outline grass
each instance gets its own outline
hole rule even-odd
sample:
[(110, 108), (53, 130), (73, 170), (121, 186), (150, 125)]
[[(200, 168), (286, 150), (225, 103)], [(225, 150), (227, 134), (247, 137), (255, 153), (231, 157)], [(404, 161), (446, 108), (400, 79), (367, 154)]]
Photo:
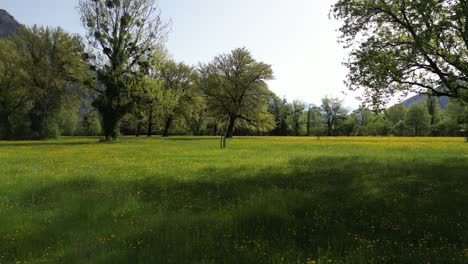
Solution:
[(167, 139), (125, 138), (114, 144), (100, 144), (96, 138), (67, 138), (55, 141), (37, 142), (0, 142), (0, 263), (468, 263), (468, 145), (460, 138), (323, 138), (320, 142), (313, 138), (238, 138), (228, 141), (228, 150), (219, 150), (217, 138), (176, 137)]

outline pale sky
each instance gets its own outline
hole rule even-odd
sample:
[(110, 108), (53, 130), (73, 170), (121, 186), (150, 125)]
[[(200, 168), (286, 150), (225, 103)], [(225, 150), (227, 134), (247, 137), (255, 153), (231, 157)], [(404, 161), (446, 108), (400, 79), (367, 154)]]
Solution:
[[(347, 53), (337, 41), (339, 23), (328, 17), (329, 9), (336, 0), (167, 0), (159, 0), (163, 18), (174, 22), (167, 46), (174, 59), (194, 66), (201, 62), (207, 62), (217, 55), (239, 47), (246, 47), (251, 51), (255, 59), (273, 65), (275, 80), (269, 82), (270, 89), (281, 97), (285, 96), (288, 100), (299, 99), (309, 103), (320, 104), (321, 98), (327, 95), (339, 97), (344, 100), (347, 107), (356, 108), (360, 103), (354, 99), (356, 95), (348, 91), (343, 83), (348, 70), (342, 65)], [(83, 33), (79, 16), (75, 8), (78, 0), (0, 0), (0, 8), (6, 10), (21, 23), (30, 26), (35, 25), (60, 26), (69, 32)]]

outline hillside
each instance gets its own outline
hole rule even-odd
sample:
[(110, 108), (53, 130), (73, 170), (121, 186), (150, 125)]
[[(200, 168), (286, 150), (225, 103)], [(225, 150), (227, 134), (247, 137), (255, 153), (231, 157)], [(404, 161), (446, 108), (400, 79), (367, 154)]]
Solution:
[(6, 10), (0, 9), (0, 38), (6, 38), (12, 35), (19, 28), (20, 24), (16, 21), (14, 17), (9, 14)]
[[(417, 103), (426, 101), (428, 96), (426, 95), (416, 95), (412, 97), (409, 97), (411, 98), (404, 100), (402, 104), (406, 107), (408, 108), (414, 104)], [(445, 109), (449, 101), (449, 98), (445, 96), (441, 97), (436, 97), (436, 102), (437, 100), (441, 109)]]

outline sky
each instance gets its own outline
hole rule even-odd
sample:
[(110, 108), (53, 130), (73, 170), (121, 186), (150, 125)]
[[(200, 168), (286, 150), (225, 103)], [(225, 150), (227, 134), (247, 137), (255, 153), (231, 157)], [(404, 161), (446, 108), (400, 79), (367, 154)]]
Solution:
[[(166, 46), (174, 59), (195, 66), (200, 62), (208, 62), (216, 56), (240, 47), (245, 47), (250, 50), (255, 59), (272, 65), (275, 79), (269, 82), (269, 88), (278, 95), (291, 101), (295, 99), (318, 105), (324, 96), (340, 97), (347, 108), (358, 108), (359, 102), (355, 99), (356, 94), (347, 90), (343, 82), (346, 78), (347, 70), (342, 64), (346, 59), (347, 53), (337, 41), (339, 22), (329, 18), (328, 14), (335, 0), (166, 0), (159, 0), (163, 20), (172, 21), (172, 29)], [(59, 26), (72, 33), (84, 33), (76, 7), (78, 0), (0, 0), (0, 8), (6, 10), (21, 23), (30, 26), (34, 25)]]

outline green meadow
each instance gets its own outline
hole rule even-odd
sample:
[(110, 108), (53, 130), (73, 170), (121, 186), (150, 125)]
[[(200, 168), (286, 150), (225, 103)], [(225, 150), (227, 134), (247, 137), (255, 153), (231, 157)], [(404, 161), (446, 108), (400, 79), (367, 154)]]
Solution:
[(227, 141), (228, 149), (219, 150), (219, 138), (207, 137), (139, 138), (124, 137), (118, 143), (99, 143), (97, 138), (65, 138), (53, 141), (0, 142), (0, 263), (468, 263), (468, 145), (460, 138), (321, 138), (240, 137)]

